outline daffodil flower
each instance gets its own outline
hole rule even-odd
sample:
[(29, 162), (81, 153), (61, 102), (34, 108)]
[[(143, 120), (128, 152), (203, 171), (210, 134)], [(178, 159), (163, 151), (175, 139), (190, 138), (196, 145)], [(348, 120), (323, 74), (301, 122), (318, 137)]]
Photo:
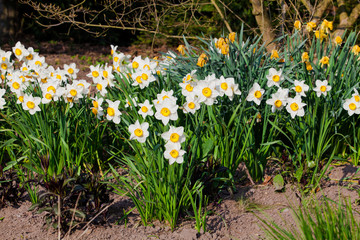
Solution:
[(351, 97), (353, 98), (348, 99), (347, 98), (343, 104), (343, 108), (348, 111), (349, 116), (351, 116), (355, 113), (356, 114), (360, 114), (360, 102), (358, 101), (356, 101), (355, 97)]
[(161, 136), (165, 141), (166, 142), (165, 147), (168, 148), (166, 147), (172, 144), (177, 145), (178, 145), (179, 149), (181, 147), (181, 143), (185, 142), (186, 136), (185, 138), (184, 131), (184, 127), (178, 127), (170, 126), (169, 130), (168, 131), (161, 134)]
[(289, 91), (290, 90), (286, 89), (279, 88), (277, 92), (273, 94), (272, 93), (272, 98), (268, 99), (265, 103), (272, 106), (272, 112), (275, 112), (276, 110), (280, 110), (284, 108), (285, 105), (286, 107), (288, 95)]
[(317, 79), (315, 83), (316, 87), (313, 89), (316, 93), (318, 98), (319, 97), (322, 95), (327, 96), (327, 91), (328, 93), (331, 89), (331, 87), (332, 86), (328, 85), (328, 81), (326, 80), (322, 81), (318, 80)]
[(292, 118), (295, 118), (295, 116), (300, 116), (300, 117), (304, 116), (305, 112), (304, 111), (304, 106), (306, 106), (306, 104), (302, 102), (301, 101), (301, 97), (302, 96), (298, 95), (293, 98), (288, 98), (287, 100), (287, 104), (286, 109), (290, 114)]
[(253, 101), (258, 105), (260, 105), (261, 101), (263, 97), (263, 95), (265, 91), (264, 89), (261, 89), (260, 85), (258, 83), (254, 83), (253, 87), (249, 90), (249, 93), (246, 99), (248, 101)]
[(107, 120), (112, 121), (117, 124), (121, 123), (120, 122), (120, 117), (121, 113), (118, 109), (119, 103), (120, 105), (120, 100), (117, 100), (114, 102), (110, 100), (106, 99), (106, 101), (108, 104), (108, 106), (106, 110), (107, 114), (106, 116)]
[(298, 95), (305, 97), (306, 96), (305, 91), (306, 93), (309, 89), (309, 86), (305, 84), (305, 80), (300, 81), (296, 80), (294, 82), (294, 87), (291, 89), (295, 90), (297, 96)]
[(155, 117), (156, 119), (161, 120), (164, 125), (167, 125), (170, 120), (172, 120), (174, 121), (178, 119), (178, 115), (177, 112), (178, 106), (175, 102), (168, 98), (167, 98), (160, 103), (156, 105), (155, 106), (156, 110)]
[(186, 113), (190, 113), (195, 114), (195, 113), (199, 108), (200, 110), (201, 104), (199, 102), (197, 97), (195, 96), (188, 96), (187, 98), (186, 96), (186, 101), (183, 106), (183, 112)]
[(269, 73), (266, 77), (268, 81), (267, 82), (267, 86), (270, 87), (274, 86), (274, 85), (279, 87), (281, 82), (285, 79), (284, 78), (282, 74), (282, 70), (280, 69), (278, 72), (276, 69), (272, 68), (269, 69)]
[(154, 114), (152, 107), (154, 105), (150, 104), (149, 100), (145, 100), (145, 102), (138, 105), (140, 108), (138, 112), (144, 119), (147, 116), (153, 116)]
[(141, 125), (138, 119), (135, 123), (129, 126), (128, 130), (130, 133), (130, 140), (134, 140), (134, 139), (141, 143), (144, 143), (149, 135), (148, 128), (149, 128), (149, 124), (146, 122), (142, 123)]
[(219, 96), (221, 96), (221, 97), (225, 95), (228, 96), (231, 101), (233, 100), (234, 95), (241, 95), (241, 93), (239, 89), (238, 84), (235, 84), (235, 82), (234, 78), (224, 78), (224, 76), (221, 76), (219, 80)]
[(3, 97), (6, 91), (5, 89), (0, 88), (0, 109), (3, 109), (5, 104), (6, 104), (6, 102), (4, 98)]
[(178, 146), (180, 145), (172, 144), (168, 144), (166, 148), (164, 154), (164, 158), (169, 160), (169, 164), (171, 165), (176, 162), (179, 164), (183, 163), (183, 155), (187, 152), (183, 150)]
[(30, 95), (25, 95), (23, 99), (22, 106), (24, 110), (28, 110), (31, 115), (35, 114), (37, 112), (42, 110), (39, 107), (40, 101), (41, 103), (41, 98), (39, 97), (34, 97)]

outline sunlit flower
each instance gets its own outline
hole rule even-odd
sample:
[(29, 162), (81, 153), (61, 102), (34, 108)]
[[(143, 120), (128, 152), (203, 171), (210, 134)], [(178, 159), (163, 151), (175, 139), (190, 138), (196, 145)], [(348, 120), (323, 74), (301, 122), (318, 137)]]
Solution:
[(105, 96), (107, 93), (107, 87), (108, 83), (107, 80), (103, 79), (97, 79), (97, 80), (93, 82), (96, 84), (96, 89), (100, 94), (101, 96)]
[(178, 115), (177, 112), (178, 106), (175, 102), (168, 98), (167, 98), (160, 103), (156, 105), (155, 106), (156, 109), (155, 118), (162, 121), (163, 124), (166, 125), (168, 124), (169, 120), (173, 120), (174, 121), (178, 119)]
[(179, 164), (183, 163), (183, 156), (186, 152), (179, 147), (180, 146), (173, 144), (169, 144), (171, 145), (167, 145), (167, 146), (164, 153), (164, 158), (169, 160), (169, 164), (171, 165), (176, 162)]
[(354, 94), (353, 92), (352, 96), (355, 100), (356, 102), (360, 102), (360, 96), (357, 90), (354, 88), (353, 91), (354, 89)]
[(192, 81), (196, 81), (197, 79), (196, 71), (198, 70), (193, 70), (189, 73), (187, 74), (186, 75), (183, 79), (183, 83), (186, 83)]
[(183, 45), (179, 45), (177, 48), (177, 49), (180, 53), (182, 55), (186, 54), (185, 53), (185, 46)]
[(127, 99), (125, 106), (125, 108), (127, 108), (131, 106), (135, 107), (137, 106), (137, 102), (138, 98), (137, 97), (131, 98), (133, 97), (128, 97), (131, 99)]
[(75, 63), (72, 63), (68, 64), (64, 64), (64, 68), (65, 74), (69, 76), (73, 79), (76, 79), (77, 78), (77, 74), (79, 71), (80, 70), (76, 68), (76, 64)]
[(306, 97), (304, 96), (306, 96), (305, 92), (306, 92), (309, 90), (309, 86), (305, 84), (305, 80), (300, 81), (296, 80), (294, 82), (294, 87), (291, 89), (295, 90), (297, 96), (298, 95)]
[(321, 24), (320, 29), (325, 32), (328, 33), (333, 29), (333, 21), (327, 21), (325, 18)]
[(340, 36), (336, 36), (338, 37), (335, 37), (334, 41), (336, 45), (341, 45), (342, 41), (343, 41), (341, 37)]
[(6, 102), (4, 98), (3, 97), (6, 92), (6, 90), (4, 89), (0, 88), (0, 109), (3, 109), (5, 104), (6, 104)]
[(149, 127), (149, 123), (145, 122), (141, 124), (140, 123), (138, 120), (135, 123), (129, 126), (128, 131), (131, 133), (130, 140), (132, 140), (136, 139), (138, 142), (143, 143), (144, 143), (149, 135), (148, 129)]
[(197, 66), (201, 67), (205, 67), (203, 66), (207, 63), (208, 59), (207, 55), (203, 53), (203, 54), (200, 55), (197, 62)]
[(238, 87), (238, 84), (235, 84), (234, 78), (224, 78), (224, 76), (221, 76), (219, 80), (219, 96), (223, 97), (221, 96), (225, 95), (228, 96), (230, 100), (233, 100), (234, 95), (241, 95), (241, 93)]
[(35, 114), (37, 111), (41, 111), (40, 106), (39, 108), (40, 101), (41, 103), (41, 98), (39, 97), (34, 97), (30, 95), (24, 95), (23, 99), (22, 106), (24, 110), (28, 110), (31, 115)]
[(172, 100), (170, 101), (176, 104), (177, 98), (173, 96), (173, 90), (167, 91), (166, 91), (163, 89), (160, 94), (157, 94), (157, 99), (153, 100), (153, 102), (155, 106), (161, 103), (165, 100), (167, 99)]
[(83, 88), (75, 83), (71, 84), (66, 85), (66, 97), (68, 98), (72, 98), (73, 100), (73, 102), (77, 102), (80, 98), (83, 98), (82, 92), (83, 90)]
[(106, 99), (106, 101), (108, 104), (107, 111), (106, 109), (107, 114), (106, 116), (107, 120), (112, 121), (117, 124), (121, 123), (120, 122), (120, 117), (121, 113), (118, 108), (120, 103), (120, 100), (117, 100), (114, 102), (110, 100)]
[(182, 95), (186, 97), (190, 96), (194, 96), (195, 95), (194, 86), (196, 86), (196, 83), (194, 82), (192, 82), (188, 81), (190, 82), (180, 83), (178, 84), (181, 86), (182, 90)]
[(219, 93), (216, 89), (216, 83), (215, 81), (211, 81), (209, 77), (209, 80), (207, 80), (199, 81), (196, 87), (195, 91), (195, 95), (198, 96), (198, 100), (201, 104), (202, 102), (205, 103), (207, 105), (213, 105), (215, 100), (218, 95), (219, 97)]
[(294, 26), (296, 30), (301, 30), (301, 22), (298, 20), (297, 19), (294, 23)]
[(295, 116), (300, 116), (300, 117), (304, 116), (304, 109), (303, 107), (307, 105), (301, 101), (301, 97), (302, 96), (298, 95), (293, 98), (289, 98), (287, 99), (288, 105), (287, 103), (286, 109), (290, 114), (292, 118), (295, 118)]
[(289, 91), (288, 89), (283, 89), (279, 88), (277, 92), (273, 94), (272, 94), (271, 98), (266, 101), (266, 105), (267, 104), (272, 106), (272, 112), (276, 112), (274, 111), (283, 109), (287, 102), (288, 95)]
[(315, 36), (316, 38), (321, 40), (321, 41), (327, 37), (327, 34), (322, 30), (318, 30), (314, 32), (315, 34)]
[(115, 54), (118, 47), (117, 45), (110, 45), (111, 49), (111, 55), (114, 55)]
[(328, 65), (329, 63), (329, 57), (325, 56), (320, 59), (321, 67), (323, 67), (323, 65)]
[(236, 37), (236, 33), (235, 32), (231, 32), (231, 34), (230, 32), (228, 37), (232, 44), (233, 43), (234, 43)]
[(181, 147), (181, 143), (185, 142), (186, 136), (185, 138), (184, 131), (184, 127), (178, 127), (170, 126), (170, 129), (166, 132), (162, 133), (161, 136), (165, 141), (166, 142), (165, 146), (167, 149), (167, 146), (174, 144), (174, 145), (178, 145), (179, 149)]
[(278, 59), (279, 57), (278, 51), (274, 49), (271, 51), (271, 55), (270, 58), (273, 59)]
[(274, 86), (274, 85), (279, 87), (281, 82), (285, 79), (284, 78), (282, 74), (282, 70), (280, 69), (278, 72), (276, 69), (272, 68), (269, 69), (269, 73), (266, 77), (268, 81), (267, 82), (267, 86), (270, 87)]
[(303, 52), (302, 55), (301, 60), (302, 58), (302, 62), (306, 62), (309, 61), (309, 57), (308, 52)]
[(312, 22), (308, 22), (306, 26), (306, 30), (309, 32), (311, 32), (315, 27), (316, 29), (316, 23)]
[(343, 105), (343, 108), (348, 111), (349, 116), (351, 116), (355, 113), (356, 114), (360, 114), (360, 102), (355, 100), (355, 97), (353, 97), (349, 99), (346, 99)]
[(154, 105), (150, 104), (149, 100), (145, 100), (145, 102), (138, 105), (140, 108), (138, 112), (144, 119), (147, 116), (153, 116), (154, 114), (152, 107)]
[(220, 50), (221, 50), (221, 54), (226, 55), (230, 54), (229, 53), (229, 45), (227, 44), (223, 44)]
[(94, 66), (95, 65), (91, 65), (90, 68), (90, 73), (89, 73), (85, 76), (92, 78), (94, 82), (95, 81), (99, 79), (100, 77), (101, 79), (100, 70), (100, 65)]
[(91, 84), (89, 83), (85, 80), (73, 80), (73, 84), (74, 84), (80, 87), (81, 91), (82, 96), (83, 95), (87, 95), (89, 93)]
[(183, 112), (186, 113), (190, 113), (194, 114), (199, 108), (200, 110), (201, 104), (199, 102), (197, 97), (190, 96), (186, 98), (186, 101), (183, 106)]
[(358, 45), (354, 45), (352, 48), (352, 53), (355, 53), (353, 54), (358, 55), (360, 52), (360, 47)]
[(332, 86), (328, 85), (328, 81), (326, 80), (323, 81), (317, 80), (315, 82), (316, 87), (313, 89), (316, 93), (318, 98), (319, 97), (322, 95), (327, 96), (327, 92), (331, 90), (331, 87)]
[(306, 64), (306, 70), (309, 71), (313, 70), (311, 63), (308, 61), (304, 63)]
[(263, 95), (265, 91), (264, 89), (261, 89), (260, 85), (258, 83), (254, 83), (254, 84), (250, 90), (249, 89), (249, 93), (246, 99), (248, 101), (253, 101), (258, 105), (260, 105), (261, 101), (263, 97)]
[(16, 46), (12, 47), (12, 50), (16, 58), (20, 61), (24, 59), (25, 57), (29, 55), (29, 53), (23, 44), (22, 45), (19, 41), (14, 45)]
[(96, 96), (92, 98), (91, 98), (93, 107), (91, 107), (91, 110), (94, 115), (99, 119), (104, 115), (104, 110), (103, 112), (102, 104), (104, 100), (103, 98), (99, 98)]

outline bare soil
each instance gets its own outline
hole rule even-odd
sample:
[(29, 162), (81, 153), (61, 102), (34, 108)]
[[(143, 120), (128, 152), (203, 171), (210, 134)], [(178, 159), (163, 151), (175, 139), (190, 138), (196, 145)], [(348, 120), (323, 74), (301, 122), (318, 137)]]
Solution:
[[(265, 183), (252, 186), (247, 184), (239, 185), (235, 194), (231, 194), (225, 191), (222, 194), (220, 202), (210, 204), (208, 208), (212, 212), (207, 218), (207, 232), (198, 234), (194, 227), (196, 222), (192, 219), (182, 219), (173, 232), (166, 223), (155, 222), (147, 226), (142, 226), (139, 214), (135, 210), (130, 214), (126, 224), (120, 220), (123, 216), (123, 212), (130, 210), (133, 206), (129, 198), (111, 194), (114, 201), (106, 213), (106, 225), (90, 224), (84, 228), (77, 228), (67, 239), (183, 239), (244, 239), (264, 239), (266, 234), (262, 231), (261, 222), (257, 216), (268, 218), (283, 226), (294, 226), (292, 207), (297, 208), (304, 200), (296, 186), (287, 185), (284, 192), (275, 192), (270, 176)], [(5, 240), (16, 239), (57, 239), (57, 232), (52, 228), (45, 225), (44, 214), (37, 214), (28, 210), (31, 203), (25, 195), (18, 205), (10, 206), (0, 209), (0, 227), (1, 239)], [(56, 67), (62, 67), (66, 63), (75, 62), (80, 70), (79, 79), (86, 79), (90, 64), (96, 64), (97, 60), (111, 63), (109, 56), (111, 47), (93, 46), (88, 44), (78, 45), (61, 42), (49, 42), (36, 45), (24, 44), (28, 47), (32, 46), (40, 51), (40, 55), (46, 56), (46, 62)], [(358, 168), (349, 165), (335, 166), (327, 174), (326, 180), (321, 189), (317, 193), (317, 198), (327, 197), (336, 201), (340, 198), (349, 197), (355, 210), (360, 210), (356, 202), (359, 197), (357, 192), (359, 175), (357, 172)], [(153, 51), (147, 47), (141, 46), (132, 46), (130, 47), (120, 47), (118, 50), (131, 55), (153, 56), (160, 55), (160, 52), (167, 52), (168, 47), (164, 46)], [(11, 50), (11, 45), (3, 45), (0, 49)]]
[[(165, 223), (157, 221), (147, 226), (142, 226), (139, 214), (135, 210), (130, 214), (126, 225), (122, 220), (124, 210), (129, 211), (133, 206), (129, 198), (111, 194), (114, 201), (106, 213), (106, 224), (101, 225), (91, 224), (84, 228), (77, 228), (67, 239), (166, 239), (237, 239), (242, 240), (263, 239), (267, 236), (262, 232), (261, 222), (258, 216), (264, 219), (269, 219), (282, 226), (290, 227), (295, 225), (292, 209), (298, 207), (307, 198), (302, 196), (295, 185), (286, 185), (284, 192), (276, 192), (270, 181), (265, 184), (258, 184), (254, 186), (237, 186), (237, 192), (232, 195), (225, 191), (222, 195), (222, 202), (212, 203), (207, 208), (212, 212), (207, 218), (207, 231), (199, 233), (194, 229), (195, 221), (191, 219), (182, 219), (174, 231)], [(20, 204), (16, 206), (10, 206), (0, 209), (0, 226), (1, 238), (5, 240), (16, 239), (57, 239), (57, 232), (45, 224), (44, 215), (28, 211), (31, 204), (25, 196)], [(359, 212), (360, 208), (355, 201), (360, 198), (356, 190), (359, 186), (357, 180), (360, 175), (355, 173), (359, 168), (348, 165), (343, 166), (336, 166), (327, 174), (329, 178), (316, 195), (319, 198), (326, 197), (338, 202), (339, 198), (349, 198), (355, 210)], [(359, 217), (358, 212), (354, 215)]]

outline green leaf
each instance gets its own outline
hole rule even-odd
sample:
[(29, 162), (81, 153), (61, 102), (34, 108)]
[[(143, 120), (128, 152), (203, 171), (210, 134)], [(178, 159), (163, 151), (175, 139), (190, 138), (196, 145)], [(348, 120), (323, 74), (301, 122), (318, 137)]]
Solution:
[(274, 188), (275, 186), (275, 191), (282, 191), (284, 187), (284, 181), (283, 177), (279, 174), (275, 176), (273, 180)]

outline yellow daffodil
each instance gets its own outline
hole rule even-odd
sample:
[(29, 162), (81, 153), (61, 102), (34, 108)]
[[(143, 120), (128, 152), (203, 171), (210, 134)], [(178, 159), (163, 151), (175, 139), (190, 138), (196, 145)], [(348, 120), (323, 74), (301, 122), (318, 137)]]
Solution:
[(334, 40), (334, 41), (336, 45), (341, 45), (342, 41), (343, 41), (341, 37), (339, 36), (337, 36)]
[(308, 22), (306, 26), (306, 30), (309, 32), (311, 32), (315, 27), (316, 29), (316, 23), (312, 22)]
[(234, 43), (236, 37), (236, 33), (235, 32), (231, 32), (231, 34), (230, 32), (228, 37), (232, 44), (233, 43)]
[(177, 49), (180, 53), (182, 55), (186, 54), (185, 53), (185, 46), (183, 45), (179, 45), (177, 48)]
[(358, 45), (354, 45), (352, 49), (352, 52), (356, 55), (358, 55), (360, 52), (360, 47)]
[(329, 63), (329, 57), (325, 56), (320, 59), (321, 67), (325, 66), (323, 65), (328, 65)]
[(294, 26), (296, 30), (301, 30), (301, 22), (298, 20), (297, 19), (294, 23)]
[(306, 62), (309, 61), (309, 57), (308, 52), (303, 52), (302, 55), (301, 60), (302, 58), (302, 62)]
[(271, 55), (270, 58), (273, 59), (278, 59), (279, 57), (278, 51), (274, 49), (274, 50), (271, 51)]

